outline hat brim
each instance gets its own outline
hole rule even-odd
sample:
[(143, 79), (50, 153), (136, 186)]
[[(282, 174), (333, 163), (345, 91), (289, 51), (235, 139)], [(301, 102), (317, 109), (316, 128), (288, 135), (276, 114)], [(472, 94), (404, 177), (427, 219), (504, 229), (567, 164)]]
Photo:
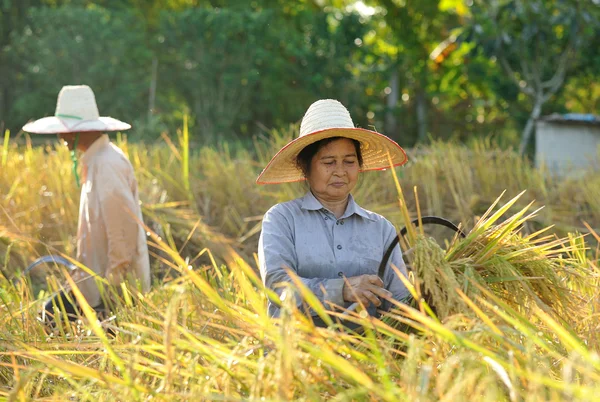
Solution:
[(132, 127), (129, 124), (110, 117), (100, 117), (94, 120), (81, 120), (51, 116), (39, 119), (27, 124), (23, 127), (23, 131), (35, 134), (49, 134), (72, 133), (99, 132), (126, 131)]
[(298, 154), (307, 146), (322, 139), (334, 137), (342, 137), (357, 140), (361, 143), (361, 149), (363, 164), (361, 171), (382, 170), (390, 168), (390, 156), (393, 166), (400, 166), (406, 163), (408, 159), (405, 151), (397, 143), (386, 136), (373, 131), (359, 128), (329, 128), (302, 136), (290, 142), (279, 151), (271, 160), (256, 180), (256, 184), (276, 184), (303, 181), (305, 178), (301, 170), (297, 167), (296, 160)]

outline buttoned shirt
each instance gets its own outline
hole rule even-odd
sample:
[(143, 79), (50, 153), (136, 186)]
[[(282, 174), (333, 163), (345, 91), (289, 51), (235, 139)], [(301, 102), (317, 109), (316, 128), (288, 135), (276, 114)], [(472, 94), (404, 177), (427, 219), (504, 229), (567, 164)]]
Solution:
[[(352, 304), (343, 300), (344, 278), (368, 274), (377, 276), (379, 266), (387, 249), (397, 234), (393, 225), (381, 215), (361, 208), (350, 194), (346, 211), (339, 219), (316, 199), (310, 190), (305, 196), (291, 201), (275, 205), (264, 215), (258, 250), (261, 276), (265, 286), (274, 290), (281, 296), (282, 288), (278, 284), (292, 281), (285, 269), (290, 268), (327, 308), (329, 303), (347, 308)], [(395, 265), (405, 277), (407, 271), (398, 245), (392, 253), (383, 278), (384, 287), (392, 293), (394, 299), (401, 301), (406, 299), (409, 294), (406, 288), (390, 265)], [(275, 317), (279, 315), (279, 308), (269, 301), (269, 314)], [(375, 307), (370, 306), (369, 313), (374, 315)], [(298, 300), (299, 307), (303, 301)]]
[[(94, 274), (108, 279), (110, 283), (117, 285), (126, 278), (139, 280), (143, 293), (150, 289), (150, 276), (149, 259), (145, 231), (141, 225), (142, 217), (138, 194), (137, 184), (131, 164), (121, 150), (109, 141), (108, 137), (105, 133), (90, 146), (81, 159), (83, 173), (77, 239), (77, 260), (91, 270)], [(101, 298), (96, 282), (89, 274), (79, 269), (74, 275), (79, 287), (89, 304), (94, 307), (100, 304)]]

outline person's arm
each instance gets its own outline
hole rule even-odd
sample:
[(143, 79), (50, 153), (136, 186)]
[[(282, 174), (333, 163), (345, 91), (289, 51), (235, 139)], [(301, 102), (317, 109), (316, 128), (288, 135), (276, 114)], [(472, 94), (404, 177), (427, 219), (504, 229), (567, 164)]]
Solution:
[[(391, 292), (394, 299), (400, 302), (406, 303), (409, 298), (410, 294), (408, 290), (396, 272), (392, 267), (392, 265), (396, 267), (405, 278), (407, 278), (407, 271), (406, 266), (402, 257), (402, 253), (399, 245), (396, 245), (391, 255), (386, 268), (383, 279), (385, 288)], [(397, 235), (397, 233), (393, 225), (389, 221), (386, 230), (384, 249), (384, 253)], [(388, 309), (392, 306), (390, 302), (386, 302), (384, 305), (384, 309)]]
[[(294, 242), (294, 234), (292, 223), (275, 207), (266, 213), (263, 219), (258, 251), (261, 277), (265, 286), (273, 290), (280, 296), (283, 290), (283, 286), (277, 286), (278, 284), (292, 281), (284, 268), (288, 268), (297, 273), (297, 257)], [(299, 276), (300, 280), (312, 291), (323, 305), (327, 307), (331, 303), (341, 306), (344, 305), (343, 294), (344, 280), (340, 278), (331, 279), (319, 278), (303, 278)], [(297, 306), (301, 308), (302, 300), (297, 299)], [(311, 314), (315, 315), (312, 309)]]
[(138, 238), (139, 224), (136, 219), (136, 210), (138, 206), (131, 188), (133, 177), (129, 177), (129, 172), (123, 172), (113, 166), (103, 166), (97, 173), (94, 185), (98, 186), (99, 205), (101, 221), (106, 232), (108, 251), (108, 265), (105, 271), (105, 277), (115, 284), (119, 283), (125, 279), (128, 274), (133, 274), (128, 271), (136, 252)]

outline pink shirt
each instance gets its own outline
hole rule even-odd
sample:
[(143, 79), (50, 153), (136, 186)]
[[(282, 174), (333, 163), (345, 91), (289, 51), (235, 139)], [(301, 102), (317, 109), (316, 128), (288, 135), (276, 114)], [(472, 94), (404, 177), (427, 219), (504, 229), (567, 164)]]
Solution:
[[(150, 287), (150, 272), (148, 251), (144, 227), (139, 224), (143, 222), (138, 193), (137, 184), (131, 164), (121, 150), (110, 142), (107, 135), (103, 135), (90, 146), (81, 159), (83, 171), (83, 175), (80, 203), (77, 242), (77, 260), (97, 275), (108, 279), (110, 283), (117, 285), (126, 278), (139, 280), (141, 290), (146, 293)], [(101, 303), (100, 293), (94, 279), (80, 268), (74, 276), (80, 289), (88, 302), (93, 308)]]

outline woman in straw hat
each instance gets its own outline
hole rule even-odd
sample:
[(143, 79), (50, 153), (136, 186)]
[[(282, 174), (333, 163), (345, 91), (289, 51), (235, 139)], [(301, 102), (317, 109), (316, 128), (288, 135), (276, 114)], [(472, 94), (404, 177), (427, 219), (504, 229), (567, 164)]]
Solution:
[[(286, 145), (275, 155), (257, 179), (257, 184), (274, 184), (307, 180), (310, 189), (303, 197), (273, 206), (264, 216), (259, 243), (259, 260), (261, 276), (265, 285), (281, 295), (283, 282), (291, 282), (287, 270), (291, 269), (324, 305), (346, 307), (358, 302), (365, 306), (371, 315), (375, 315), (377, 307), (390, 308), (390, 298), (403, 301), (410, 295), (391, 264), (402, 274), (407, 275), (399, 246), (394, 250), (383, 279), (377, 275), (378, 268), (386, 250), (396, 235), (395, 227), (382, 216), (362, 208), (355, 202), (351, 194), (361, 171), (386, 169), (390, 167), (390, 157), (394, 166), (403, 165), (407, 160), (404, 150), (396, 143), (382, 134), (355, 127), (347, 110), (339, 101), (328, 99), (314, 102), (302, 118), (299, 137)], [(269, 301), (269, 314), (275, 317), (279, 316), (279, 308)]]
[[(87, 267), (90, 271), (77, 270), (74, 276), (78, 287), (90, 306), (99, 309), (103, 301), (94, 276), (105, 278), (115, 285), (126, 279), (139, 280), (142, 292), (150, 289), (150, 275), (148, 251), (142, 221), (137, 184), (131, 164), (122, 151), (109, 141), (107, 132), (128, 130), (131, 125), (109, 117), (100, 117), (92, 89), (87, 86), (65, 86), (60, 91), (54, 116), (43, 118), (27, 124), (23, 127), (24, 131), (37, 134), (58, 134), (72, 152), (75, 176), (79, 185), (76, 150), (84, 152), (81, 159), (82, 169), (81, 192), (77, 238), (77, 260)], [(70, 303), (74, 300), (72, 293), (60, 294), (45, 305), (45, 313), (53, 321), (54, 307), (64, 305), (68, 313), (73, 313), (78, 309)]]

